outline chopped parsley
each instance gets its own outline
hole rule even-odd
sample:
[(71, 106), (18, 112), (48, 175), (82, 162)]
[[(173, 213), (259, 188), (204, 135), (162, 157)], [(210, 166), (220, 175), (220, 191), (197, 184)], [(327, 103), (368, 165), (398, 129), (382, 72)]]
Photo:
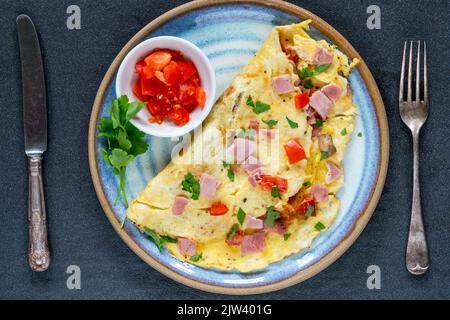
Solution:
[(247, 99), (247, 100), (246, 104), (252, 108), (254, 113), (256, 114), (260, 114), (265, 112), (271, 109), (271, 106), (265, 103), (258, 101), (255, 103), (253, 100), (251, 96), (250, 95)]
[(306, 89), (311, 89), (315, 86), (314, 85), (311, 79), (306, 79), (305, 81), (304, 79), (303, 86)]
[(233, 239), (233, 238), (236, 234), (239, 229), (239, 224), (235, 223), (237, 224), (235, 224), (231, 227), (230, 231), (227, 235), (227, 240), (229, 240)]
[(290, 238), (291, 234), (292, 233), (286, 233), (286, 235), (285, 233), (283, 237), (284, 239), (286, 241)]
[(298, 123), (295, 122), (290, 119), (286, 116), (286, 120), (288, 121), (290, 127), (294, 129), (294, 128), (298, 128), (299, 124), (298, 126)]
[(328, 70), (331, 65), (332, 64), (324, 64), (326, 65), (321, 65), (316, 67), (315, 70), (311, 70), (307, 67), (303, 68), (304, 69), (299, 70), (298, 74), (299, 76), (302, 80), (303, 87), (307, 88), (305, 89), (310, 89), (314, 86), (312, 81), (313, 80), (309, 79), (320, 74)]
[(317, 66), (315, 70), (314, 71), (314, 76), (316, 76), (326, 71), (330, 68), (331, 64), (325, 64), (323, 65)]
[(200, 184), (195, 178), (192, 174), (191, 172), (190, 172), (185, 175), (183, 182), (182, 180), (182, 190), (189, 192), (192, 194), (192, 198), (193, 200), (197, 200), (199, 199), (200, 189)]
[(271, 109), (271, 106), (265, 103), (261, 102), (258, 101), (253, 109), (253, 111), (254, 113), (259, 114), (263, 113)]
[(303, 187), (308, 187), (312, 186), (312, 183), (309, 181), (307, 181), (303, 183)]
[(329, 158), (329, 153), (327, 152), (322, 151), (321, 154), (321, 156), (320, 160), (322, 160), (320, 161), (325, 160)]
[(273, 226), (275, 225), (275, 221), (280, 218), (280, 213), (275, 210), (274, 206), (270, 206), (267, 211), (267, 215), (265, 221), (264, 220), (265, 225), (274, 227)]
[(340, 133), (342, 137), (343, 136), (346, 136), (347, 134), (347, 129), (345, 128), (343, 128)]
[(317, 222), (315, 226), (314, 227), (317, 231), (321, 231), (325, 229), (326, 228), (325, 225), (321, 222)]
[(324, 121), (320, 119), (316, 119), (315, 125), (319, 128), (322, 128), (323, 126)]
[(190, 261), (195, 262), (197, 262), (202, 259), (202, 253), (201, 253), (194, 255), (190, 257)]
[(314, 212), (315, 211), (315, 207), (311, 205), (308, 205), (305, 215), (307, 217), (313, 216), (312, 215)]
[(278, 185), (274, 185), (273, 187), (272, 185), (271, 193), (272, 197), (281, 199), (281, 195), (280, 194)]
[(324, 64), (326, 65), (321, 65), (316, 67), (315, 70), (311, 70), (307, 67), (304, 68), (299, 71), (299, 77), (303, 79), (308, 78), (310, 78), (319, 75), (324, 72), (328, 70), (330, 68), (331, 64)]
[(242, 210), (244, 209), (239, 208), (237, 215), (238, 223), (239, 221), (240, 225), (243, 225), (244, 222), (246, 217), (246, 213)]
[(254, 108), (255, 106), (253, 100), (251, 96), (250, 95), (247, 99), (246, 104), (251, 107)]
[(270, 120), (263, 120), (261, 121), (270, 127), (268, 128), (271, 128), (278, 124), (278, 122), (279, 121), (275, 120), (270, 119)]
[(223, 162), (223, 166), (226, 170), (227, 168), (227, 176), (231, 182), (234, 182), (235, 178), (235, 174), (230, 165), (231, 164), (229, 164), (224, 161)]

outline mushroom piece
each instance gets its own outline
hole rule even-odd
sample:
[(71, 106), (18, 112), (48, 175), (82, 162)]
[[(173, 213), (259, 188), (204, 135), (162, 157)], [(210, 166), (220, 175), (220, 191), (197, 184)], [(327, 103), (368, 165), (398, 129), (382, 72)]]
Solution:
[(337, 152), (336, 148), (333, 142), (332, 137), (328, 134), (323, 134), (319, 136), (319, 148), (321, 152), (325, 152), (329, 155), (327, 156), (331, 156)]

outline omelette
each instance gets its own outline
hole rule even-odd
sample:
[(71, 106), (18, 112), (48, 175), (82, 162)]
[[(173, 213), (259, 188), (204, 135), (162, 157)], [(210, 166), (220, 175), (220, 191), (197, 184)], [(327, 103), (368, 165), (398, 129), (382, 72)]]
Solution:
[(310, 20), (297, 24), (275, 27), (259, 50), (218, 100), (200, 130), (189, 144), (177, 152), (171, 163), (154, 177), (127, 209), (127, 217), (161, 247), (178, 259), (201, 267), (229, 271), (249, 272), (263, 269), (272, 263), (308, 248), (315, 237), (329, 228), (338, 214), (340, 203), (336, 194), (345, 182), (341, 163), (354, 128), (356, 109), (347, 79), (353, 67), (358, 63), (357, 59), (352, 61), (335, 46), (324, 40), (317, 41), (308, 35)]

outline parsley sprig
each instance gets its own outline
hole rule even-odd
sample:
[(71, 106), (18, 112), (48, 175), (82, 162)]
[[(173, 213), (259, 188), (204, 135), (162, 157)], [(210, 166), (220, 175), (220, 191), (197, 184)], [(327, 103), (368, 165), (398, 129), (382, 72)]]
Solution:
[[(115, 205), (122, 194), (125, 206), (128, 207), (128, 202), (125, 190), (125, 178), (127, 165), (131, 163), (138, 155), (146, 152), (148, 148), (148, 144), (145, 138), (145, 134), (135, 127), (129, 122), (146, 104), (141, 102), (129, 102), (128, 97), (125, 95), (113, 100), (111, 105), (108, 110), (109, 118), (101, 118), (99, 126), (99, 137), (106, 138), (106, 147), (101, 149), (101, 153), (106, 163), (114, 168), (114, 174), (120, 177), (119, 189), (115, 201)], [(121, 225), (123, 226), (126, 220), (126, 215)]]

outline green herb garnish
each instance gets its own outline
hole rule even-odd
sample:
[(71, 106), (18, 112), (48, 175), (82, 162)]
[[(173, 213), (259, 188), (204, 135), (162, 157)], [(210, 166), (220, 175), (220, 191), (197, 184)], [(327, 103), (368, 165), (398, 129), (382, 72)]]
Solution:
[(269, 120), (263, 120), (261, 121), (270, 127), (268, 128), (271, 128), (278, 124), (278, 121), (276, 120), (272, 120), (273, 119)]
[(276, 220), (280, 218), (280, 213), (275, 210), (274, 206), (270, 206), (267, 211), (267, 215), (265, 220), (264, 223), (268, 226), (274, 226)]
[(182, 182), (182, 190), (189, 192), (192, 194), (192, 198), (193, 200), (197, 200), (199, 199), (200, 189), (200, 184), (195, 178), (190, 171), (189, 173), (185, 175), (184, 179)]
[(176, 243), (179, 241), (175, 238), (171, 238), (173, 237), (161, 235), (160, 238), (163, 244), (164, 243)]
[(330, 68), (331, 64), (325, 64), (323, 65), (317, 66), (315, 70), (314, 71), (314, 76), (316, 76), (326, 71)]
[(292, 233), (287, 233), (283, 235), (284, 240), (286, 241), (290, 238), (291, 234)]
[(246, 217), (246, 213), (242, 210), (244, 209), (239, 208), (237, 215), (238, 223), (239, 221), (240, 225), (243, 225), (244, 222)]
[(318, 128), (322, 128), (323, 126), (324, 121), (320, 119), (316, 119), (316, 122), (315, 123)]
[(247, 99), (246, 104), (251, 107), (254, 108), (255, 106), (253, 100), (251, 96), (250, 95)]
[(163, 251), (165, 247), (164, 248), (163, 242), (159, 236), (153, 231), (146, 227), (144, 227), (144, 231), (145, 233), (152, 242), (157, 246), (160, 251)]
[(197, 262), (202, 259), (202, 253), (201, 253), (194, 255), (190, 257), (190, 261), (195, 262)]
[(254, 113), (259, 114), (267, 111), (271, 109), (271, 106), (262, 102), (258, 101), (255, 104), (251, 96), (250, 95), (247, 99), (246, 104), (252, 108)]
[(325, 160), (329, 158), (329, 153), (327, 152), (322, 151), (321, 154), (321, 156), (320, 160), (322, 160), (320, 161)]
[(235, 223), (237, 224), (233, 224), (233, 225), (230, 230), (230, 231), (227, 235), (227, 240), (229, 240), (230, 241), (236, 234), (239, 229), (239, 224)]
[(321, 65), (316, 67), (315, 70), (310, 70), (310, 69), (306, 67), (300, 70), (299, 73), (299, 77), (303, 79), (308, 78), (310, 78), (319, 75), (324, 72), (328, 70), (330, 68), (331, 64), (324, 64), (326, 65)]
[(271, 106), (265, 103), (259, 101), (257, 102), (256, 103), (254, 109), (253, 107), (253, 112), (256, 114), (260, 114), (265, 112), (271, 109)]
[[(105, 138), (107, 147), (100, 150), (103, 158), (106, 163), (114, 168), (114, 174), (118, 176), (120, 180), (119, 185), (119, 189), (114, 204), (116, 204), (121, 194), (126, 207), (128, 207), (128, 202), (125, 190), (125, 181), (127, 165), (131, 163), (138, 155), (146, 152), (148, 148), (148, 144), (145, 139), (145, 133), (136, 128), (129, 122), (146, 104), (142, 102), (129, 102), (128, 97), (125, 95), (113, 100), (111, 105), (108, 110), (109, 118), (101, 118), (99, 126), (99, 137)], [(122, 222), (122, 228), (126, 220), (126, 215)]]
[(304, 79), (303, 86), (306, 89), (311, 89), (315, 86), (314, 85), (311, 79), (306, 79), (305, 81)]
[(312, 216), (313, 212), (314, 214), (315, 208), (315, 207), (311, 205), (308, 205), (307, 210), (305, 214), (306, 217), (308, 217)]
[(316, 67), (315, 70), (311, 70), (307, 67), (304, 68), (299, 71), (298, 74), (302, 81), (303, 86), (307, 89), (311, 89), (314, 86), (312, 81), (310, 78), (317, 76), (322, 73), (328, 70), (331, 65), (332, 64), (327, 64), (325, 65), (321, 65)]
[(223, 162), (223, 166), (226, 170), (227, 168), (227, 176), (231, 182), (234, 182), (235, 178), (235, 174), (230, 165), (231, 164), (229, 164), (224, 161)]
[(347, 134), (347, 129), (345, 128), (343, 128), (340, 133), (342, 137), (343, 136), (346, 136)]
[(303, 183), (303, 187), (308, 187), (312, 186), (312, 183), (309, 181), (307, 181)]
[(274, 185), (273, 187), (272, 185), (271, 193), (272, 197), (281, 199), (281, 195), (280, 194), (278, 185)]
[(318, 231), (320, 231), (325, 229), (326, 228), (324, 224), (321, 222), (317, 222), (315, 226), (313, 227)]
[(290, 127), (293, 128), (298, 128), (299, 124), (298, 126), (298, 123), (295, 122), (290, 119), (286, 116), (286, 120), (288, 121)]

